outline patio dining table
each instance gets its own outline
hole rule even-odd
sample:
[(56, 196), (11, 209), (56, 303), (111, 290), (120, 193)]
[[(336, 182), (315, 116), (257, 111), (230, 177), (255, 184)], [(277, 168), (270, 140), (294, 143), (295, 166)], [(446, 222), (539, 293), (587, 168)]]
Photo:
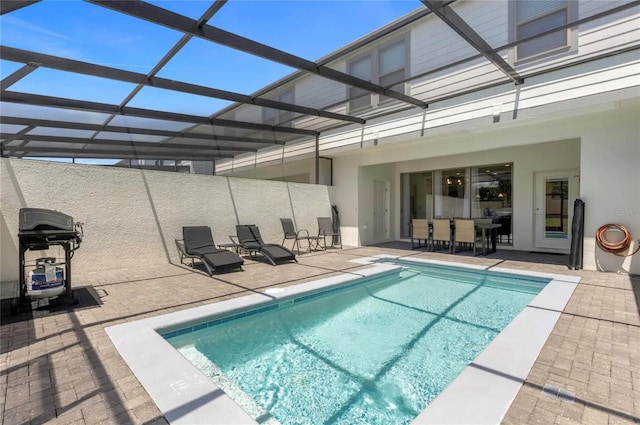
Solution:
[[(475, 222), (474, 225), (475, 229), (482, 231), (482, 255), (487, 255), (491, 253), (495, 253), (497, 249), (497, 229), (503, 226), (499, 223), (483, 223)], [(455, 221), (450, 218), (450, 242), (453, 243), (453, 237), (455, 230)], [(430, 234), (433, 229), (433, 222), (429, 218), (428, 223)]]
[[(485, 255), (496, 252), (497, 238), (497, 229), (501, 227), (501, 223), (474, 223), (475, 228), (482, 230), (482, 254)], [(489, 250), (489, 239), (486, 231), (490, 231), (491, 250)]]

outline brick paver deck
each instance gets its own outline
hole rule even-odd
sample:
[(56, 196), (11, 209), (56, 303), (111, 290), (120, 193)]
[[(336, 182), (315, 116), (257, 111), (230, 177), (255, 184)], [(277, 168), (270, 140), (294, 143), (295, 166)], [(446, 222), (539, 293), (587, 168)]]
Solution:
[[(395, 243), (380, 247), (348, 248), (302, 255), (298, 264), (285, 264), (274, 267), (265, 263), (247, 260), (243, 271), (212, 277), (184, 266), (162, 265), (146, 270), (114, 270), (96, 273), (84, 270), (74, 270), (75, 287), (90, 286), (101, 296), (102, 305), (2, 325), (0, 351), (0, 409), (3, 424), (163, 424), (167, 422), (119, 355), (103, 329), (108, 326), (241, 296), (270, 287), (291, 285), (356, 270), (362, 267), (348, 261), (355, 258), (384, 253), (473, 263), (484, 265), (581, 275), (582, 279), (504, 420), (505, 424), (640, 424), (640, 276), (634, 276), (581, 271), (572, 273), (561, 263), (561, 257), (503, 251), (487, 256), (453, 255), (406, 250), (406, 244)], [(575, 401), (561, 401), (543, 392), (545, 384), (575, 392)]]

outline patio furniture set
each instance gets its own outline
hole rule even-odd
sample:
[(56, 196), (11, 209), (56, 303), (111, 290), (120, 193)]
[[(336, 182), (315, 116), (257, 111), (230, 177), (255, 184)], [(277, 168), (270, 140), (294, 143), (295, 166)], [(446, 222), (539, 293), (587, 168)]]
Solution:
[(445, 249), (454, 254), (464, 246), (469, 246), (473, 251), (473, 255), (476, 255), (477, 244), (480, 243), (483, 256), (496, 251), (498, 229), (502, 227), (500, 223), (493, 223), (491, 219), (448, 219), (413, 219), (411, 225), (411, 237), (412, 249), (425, 248), (430, 250)]
[[(232, 270), (241, 268), (245, 261), (240, 255), (248, 255), (252, 258), (259, 254), (273, 265), (291, 262), (297, 262), (296, 256), (292, 249), (296, 249), (300, 256), (300, 241), (307, 241), (308, 251), (322, 249), (327, 250), (327, 236), (330, 241), (329, 246), (338, 245), (342, 250), (341, 236), (339, 230), (334, 230), (332, 219), (328, 217), (318, 217), (318, 234), (312, 237), (306, 229), (296, 230), (293, 221), (288, 218), (280, 218), (284, 234), (282, 244), (270, 244), (263, 241), (259, 228), (255, 225), (236, 225), (236, 235), (230, 235), (231, 243), (215, 245), (210, 226), (183, 226), (183, 238), (175, 240), (182, 264), (184, 259), (190, 258), (192, 268), (196, 259), (202, 263), (210, 276), (215, 272)], [(291, 250), (283, 245), (288, 240), (294, 240)]]

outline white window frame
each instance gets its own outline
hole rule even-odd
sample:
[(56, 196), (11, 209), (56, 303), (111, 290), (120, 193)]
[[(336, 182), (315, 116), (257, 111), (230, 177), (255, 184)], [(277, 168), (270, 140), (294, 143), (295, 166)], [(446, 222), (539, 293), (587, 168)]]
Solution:
[[(578, 1), (574, 0), (566, 0), (564, 5), (551, 10), (522, 22), (517, 22), (517, 9), (519, 1), (508, 1), (509, 11), (509, 42), (516, 42), (519, 26), (553, 15), (562, 10), (566, 11), (567, 22), (572, 22), (578, 19)], [(514, 46), (509, 52), (509, 58), (511, 63), (516, 64), (528, 62), (551, 57), (551, 56), (562, 55), (576, 52), (578, 48), (578, 33), (577, 28), (566, 28), (567, 36), (567, 44), (542, 52), (524, 57), (518, 57), (518, 46)], [(528, 42), (533, 42), (536, 40), (532, 40)]]
[[(375, 84), (379, 84), (380, 78), (380, 52), (401, 43), (404, 43), (405, 49), (404, 76), (403, 80), (406, 80), (410, 74), (410, 33), (408, 33), (375, 48), (374, 50), (365, 52), (353, 57), (347, 61), (346, 66), (347, 73), (349, 73), (351, 65), (368, 57), (371, 57), (371, 82)], [(347, 109), (349, 113), (365, 111), (383, 105), (396, 101), (395, 99), (387, 98), (376, 93), (369, 92), (370, 100), (368, 105), (352, 109), (350, 100), (351, 86), (346, 86)], [(406, 94), (407, 90), (407, 84), (402, 82), (403, 88), (402, 93)]]

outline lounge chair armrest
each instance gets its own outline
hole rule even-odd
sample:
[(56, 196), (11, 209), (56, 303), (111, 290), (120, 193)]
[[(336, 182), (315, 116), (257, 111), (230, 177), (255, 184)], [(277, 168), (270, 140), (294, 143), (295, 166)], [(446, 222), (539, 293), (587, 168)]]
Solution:
[(190, 258), (194, 257), (188, 254), (187, 254), (184, 242), (184, 239), (175, 239), (175, 243), (178, 250), (180, 259), (180, 263), (182, 264), (184, 259), (186, 258)]
[(184, 243), (184, 239), (175, 239), (175, 243), (178, 250), (181, 255), (186, 255), (186, 252)]

